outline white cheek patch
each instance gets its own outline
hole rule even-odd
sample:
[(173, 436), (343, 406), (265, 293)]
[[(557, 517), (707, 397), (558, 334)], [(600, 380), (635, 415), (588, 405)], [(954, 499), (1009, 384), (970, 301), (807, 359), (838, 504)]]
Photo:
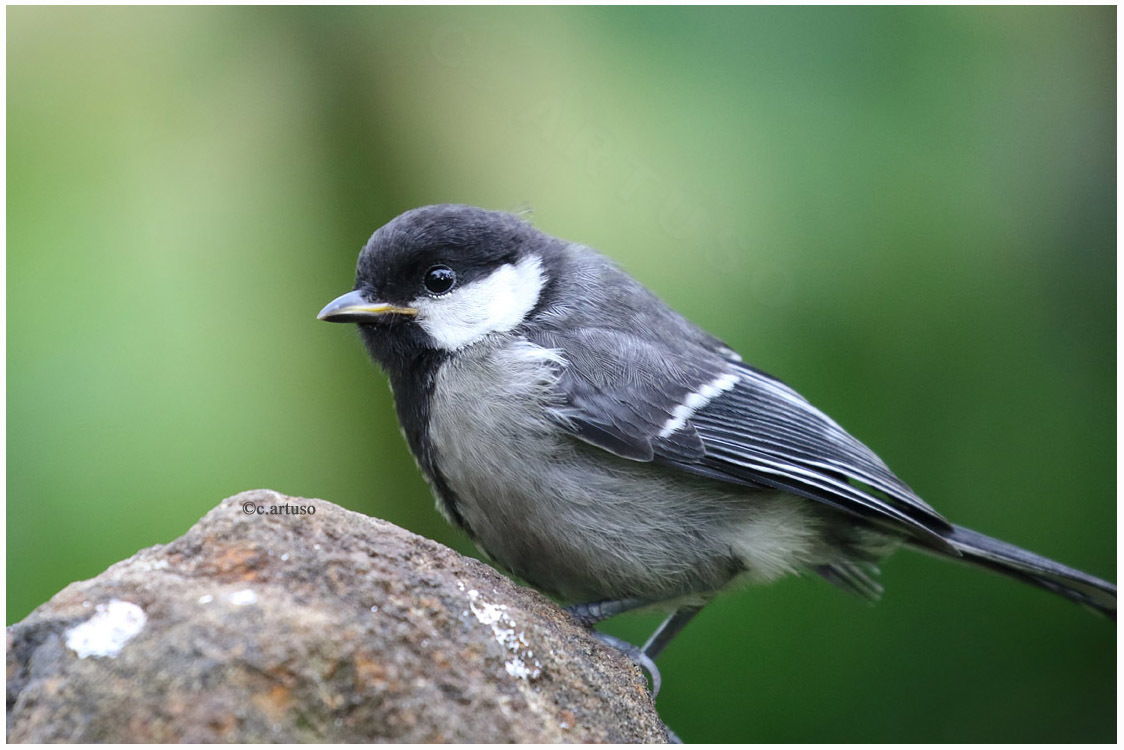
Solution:
[(528, 256), (513, 264), (505, 264), (487, 276), (460, 287), (441, 297), (420, 297), (410, 304), (418, 311), (416, 321), (441, 349), (456, 350), (473, 343), (492, 333), (508, 331), (520, 324), (537, 303), (545, 282), (539, 257)]

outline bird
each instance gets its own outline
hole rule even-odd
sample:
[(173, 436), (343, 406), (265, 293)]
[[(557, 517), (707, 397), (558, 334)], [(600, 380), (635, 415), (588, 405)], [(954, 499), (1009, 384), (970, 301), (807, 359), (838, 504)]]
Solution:
[(784, 382), (748, 364), (727, 344), (691, 323), (606, 256), (582, 244), (548, 236), (520, 215), (446, 203), (408, 210), (376, 230), (359, 254), (354, 288), (326, 305), (317, 316), (322, 321), (356, 324), (369, 355), (388, 375), (402, 432), (442, 514), (497, 565), (563, 602), (584, 627), (631, 610), (662, 609), (669, 615), (641, 647), (599, 634), (646, 669), (659, 692), (657, 657), (693, 617), (717, 595), (738, 585), (771, 583), (787, 575), (811, 572), (866, 600), (879, 599), (878, 564), (903, 546), (974, 564), (1065, 597), (1116, 619), (1116, 585), (949, 521), (896, 476), (876, 454)]

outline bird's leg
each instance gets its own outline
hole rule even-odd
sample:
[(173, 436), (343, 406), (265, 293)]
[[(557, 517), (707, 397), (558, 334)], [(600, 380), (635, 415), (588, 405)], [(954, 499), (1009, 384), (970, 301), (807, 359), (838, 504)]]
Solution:
[(670, 614), (648, 640), (641, 650), (648, 659), (655, 660), (670, 642), (686, 625), (708, 602), (696, 605), (680, 607)]
[[(620, 651), (647, 673), (651, 680), (653, 698), (657, 697), (661, 684), (661, 677), (654, 661), (668, 644), (709, 601), (700, 604), (680, 607), (671, 613), (641, 648), (613, 636), (594, 631), (599, 640)], [(653, 602), (637, 598), (628, 598), (570, 605), (566, 610), (588, 628), (608, 618), (653, 604)]]
[(652, 604), (653, 602), (637, 598), (625, 598), (627, 599), (607, 600), (570, 605), (564, 609), (584, 625), (588, 627), (622, 613), (634, 610)]

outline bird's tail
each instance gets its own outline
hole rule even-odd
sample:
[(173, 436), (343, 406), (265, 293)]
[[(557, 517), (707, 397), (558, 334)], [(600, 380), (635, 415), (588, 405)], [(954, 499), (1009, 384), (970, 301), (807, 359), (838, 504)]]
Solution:
[(1100, 579), (1002, 541), (960, 526), (953, 526), (953, 532), (944, 537), (964, 560), (1013, 578), (1053, 592), (1103, 613), (1116, 620), (1116, 586)]

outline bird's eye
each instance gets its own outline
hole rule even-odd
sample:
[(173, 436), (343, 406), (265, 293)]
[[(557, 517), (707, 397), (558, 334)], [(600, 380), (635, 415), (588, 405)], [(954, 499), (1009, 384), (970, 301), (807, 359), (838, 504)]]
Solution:
[(423, 283), (426, 289), (433, 294), (442, 294), (450, 290), (456, 281), (456, 274), (452, 269), (444, 265), (435, 265), (427, 270), (424, 276)]

